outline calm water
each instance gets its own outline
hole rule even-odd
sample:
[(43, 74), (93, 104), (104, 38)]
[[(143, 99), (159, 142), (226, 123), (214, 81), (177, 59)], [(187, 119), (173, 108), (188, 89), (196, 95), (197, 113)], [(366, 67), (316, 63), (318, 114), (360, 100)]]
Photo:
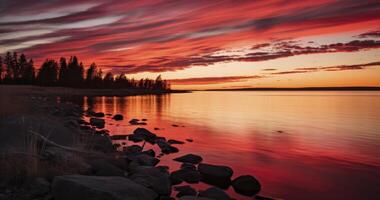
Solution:
[[(178, 169), (181, 164), (172, 162), (172, 158), (191, 152), (203, 156), (204, 162), (231, 166), (234, 170), (234, 177), (246, 174), (252, 174), (260, 180), (263, 186), (261, 194), (286, 199), (380, 199), (378, 190), (380, 182), (380, 92), (196, 92), (183, 94), (174, 94), (159, 96), (109, 97), (85, 98), (84, 106), (106, 113), (122, 113), (125, 117), (124, 121), (116, 122), (108, 118), (106, 127), (113, 134), (129, 134), (138, 126), (132, 126), (127, 123), (132, 118), (148, 118), (148, 125), (142, 126), (153, 131), (154, 126), (163, 129), (153, 132), (171, 139), (185, 140), (190, 137), (195, 142), (178, 145), (180, 153), (163, 157), (159, 165), (169, 165), (172, 171)], [(230, 189), (231, 195), (238, 199), (247, 199), (237, 195)], [(201, 184), (197, 188), (207, 187)], [(173, 123), (180, 127), (172, 127)]]

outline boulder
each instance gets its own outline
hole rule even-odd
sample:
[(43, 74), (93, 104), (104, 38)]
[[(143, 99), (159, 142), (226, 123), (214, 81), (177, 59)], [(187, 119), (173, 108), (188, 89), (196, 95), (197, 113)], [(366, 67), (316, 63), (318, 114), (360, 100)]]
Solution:
[(117, 121), (123, 120), (123, 115), (119, 114), (117, 114), (113, 116), (112, 119), (116, 120)]
[(222, 200), (231, 200), (231, 198), (227, 193), (220, 189), (215, 187), (212, 187), (200, 192), (199, 195), (201, 197), (206, 197), (211, 199)]
[(196, 196), (197, 192), (195, 189), (188, 185), (184, 185), (186, 186), (178, 186), (174, 187), (174, 190), (178, 192), (176, 196), (176, 197), (189, 196)]
[(138, 183), (150, 189), (151, 189), (160, 195), (169, 196), (170, 196), (171, 192), (171, 183), (169, 178), (169, 174), (164, 172), (157, 168), (153, 167), (146, 166), (142, 166), (133, 170), (132, 174), (130, 177), (130, 179), (137, 183)]
[(94, 118), (90, 118), (90, 123), (91, 125), (96, 127), (99, 128), (104, 128), (105, 124), (105, 120), (104, 119)]
[(86, 136), (91, 143), (90, 142), (89, 147), (93, 146), (92, 147), (94, 150), (99, 151), (106, 153), (113, 152), (115, 151), (115, 148), (113, 144), (112, 145), (112, 141), (108, 135), (101, 135), (93, 134), (90, 136), (91, 135)]
[(128, 140), (131, 141), (136, 142), (140, 142), (144, 140), (145, 139), (141, 136), (133, 134), (129, 134), (131, 135), (128, 135)]
[(142, 152), (142, 147), (138, 145), (130, 145), (132, 146), (127, 146), (126, 149), (125, 153), (128, 155), (136, 155)]
[(175, 147), (170, 145), (170, 144), (165, 141), (161, 140), (156, 140), (157, 144), (161, 150), (162, 153), (166, 154), (175, 153), (179, 152), (179, 149)]
[(254, 177), (249, 175), (243, 175), (245, 176), (240, 176), (235, 179), (232, 181), (232, 185), (235, 191), (236, 192), (240, 194), (248, 196), (252, 196), (258, 193), (261, 189), (261, 185), (259, 181)]
[(143, 153), (142, 153), (138, 155), (132, 155), (127, 157), (130, 161), (135, 162), (136, 162), (137, 165), (142, 166), (156, 166), (160, 161), (160, 160), (156, 158)]
[(97, 176), (125, 176), (126, 174), (127, 173), (110, 163), (103, 159), (100, 159), (96, 160), (91, 160), (87, 162), (90, 164), (92, 171), (93, 174)]
[(73, 175), (67, 175), (63, 176), (56, 176), (53, 181), (52, 188), (52, 194), (55, 200), (122, 200), (126, 199), (131, 200), (142, 200), (140, 199), (153, 200), (159, 196), (155, 192), (136, 183), (126, 178), (120, 177), (93, 176)]
[(155, 157), (156, 154), (154, 150), (153, 149), (149, 149), (149, 150), (144, 151), (141, 153), (148, 155), (152, 157)]
[(109, 137), (113, 140), (126, 140), (128, 136), (129, 135), (113, 135)]
[(202, 181), (211, 185), (213, 185), (219, 187), (223, 189), (228, 188), (231, 183), (231, 178), (233, 174), (233, 170), (229, 167), (227, 166), (223, 166), (207, 164), (200, 163), (198, 166), (198, 170), (202, 176)]
[(193, 154), (186, 154), (186, 155), (172, 159), (175, 161), (181, 162), (185, 163), (198, 164), (203, 160), (201, 156)]
[(38, 177), (31, 182), (30, 187), (28, 193), (32, 196), (34, 197), (46, 195), (50, 190), (50, 182), (44, 178)]
[(102, 112), (96, 112), (92, 114), (94, 115), (92, 116), (97, 117), (103, 117), (106, 115)]
[(193, 139), (186, 139), (187, 142), (193, 142)]
[(180, 168), (182, 169), (195, 170), (196, 170), (196, 166), (190, 163), (182, 163)]
[(172, 182), (179, 184), (180, 183), (183, 181), (187, 182), (188, 183), (198, 183), (201, 179), (202, 178), (200, 173), (198, 171), (194, 170), (184, 169), (179, 169), (181, 170), (174, 171), (170, 174)]
[(153, 143), (154, 143), (157, 136), (155, 136), (157, 135), (144, 128), (138, 128), (134, 130), (133, 135), (138, 136), (136, 137), (141, 137), (148, 142)]

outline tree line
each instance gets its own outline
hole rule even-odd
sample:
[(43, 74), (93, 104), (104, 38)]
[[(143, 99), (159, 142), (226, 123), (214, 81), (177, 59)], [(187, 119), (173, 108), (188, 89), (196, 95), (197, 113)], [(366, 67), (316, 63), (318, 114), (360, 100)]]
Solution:
[(82, 62), (80, 62), (76, 56), (73, 56), (68, 60), (62, 56), (58, 62), (53, 59), (46, 59), (42, 64), (40, 68), (36, 70), (32, 59), (28, 60), (24, 54), (18, 56), (17, 52), (7, 52), (3, 58), (0, 54), (0, 84), (28, 84), (44, 86), (58, 86), (78, 88), (85, 88), (124, 89), (138, 88), (142, 89), (159, 90), (170, 90), (170, 85), (167, 81), (162, 79), (160, 74), (156, 79), (149, 79), (147, 78), (138, 80), (130, 79), (123, 73), (114, 76), (111, 72), (104, 73), (94, 62), (86, 70)]

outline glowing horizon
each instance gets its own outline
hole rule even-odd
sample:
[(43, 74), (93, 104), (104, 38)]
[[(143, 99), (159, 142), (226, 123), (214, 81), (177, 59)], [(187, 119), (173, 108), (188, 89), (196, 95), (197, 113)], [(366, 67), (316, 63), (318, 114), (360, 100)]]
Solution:
[(0, 55), (10, 50), (24, 53), (33, 58), (37, 67), (47, 58), (57, 59), (76, 55), (88, 67), (93, 61), (103, 69), (117, 74), (124, 72), (130, 77), (139, 78), (147, 77), (152, 78), (160, 74), (166, 79), (171, 80), (174, 89), (204, 89), (254, 87), (318, 87), (349, 86), (380, 86), (380, 2), (374, 0), (364, 2), (341, 0), (305, 1), (284, 1), (280, 0), (260, 1), (190, 1), (143, 1), (129, 2), (96, 0), (42, 2), (35, 0), (21, 3), (17, 1), (5, 1), (0, 7)]

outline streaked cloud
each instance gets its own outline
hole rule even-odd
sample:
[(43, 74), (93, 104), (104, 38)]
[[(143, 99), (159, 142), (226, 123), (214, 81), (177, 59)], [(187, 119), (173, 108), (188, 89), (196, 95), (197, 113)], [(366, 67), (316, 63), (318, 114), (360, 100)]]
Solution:
[(212, 84), (216, 84), (234, 82), (240, 82), (252, 79), (255, 79), (264, 78), (264, 76), (254, 75), (250, 76), (235, 76), (215, 77), (208, 77), (194, 78), (176, 79), (172, 79), (168, 80), (171, 84), (180, 85), (197, 85)]
[[(380, 19), (380, 2), (376, 0), (361, 1), (349, 0), (300, 1), (269, 0), (265, 1), (138, 1), (71, 0), (37, 1), (5, 0), (0, 6), (0, 39), (1, 53), (12, 50), (22, 51), (35, 59), (37, 65), (47, 57), (53, 58), (76, 55), (87, 64), (94, 61), (100, 66), (116, 73), (175, 72), (198, 66), (207, 66), (232, 62), (261, 62), (298, 56), (334, 53), (355, 52), (380, 48), (380, 41), (378, 40)], [(307, 37), (327, 37), (334, 34), (342, 34), (348, 32), (355, 32), (344, 42), (333, 42), (322, 44), (311, 40), (299, 39)], [(281, 69), (268, 70), (268, 72), (276, 70), (280, 73)], [(299, 69), (291, 73), (301, 73)]]

